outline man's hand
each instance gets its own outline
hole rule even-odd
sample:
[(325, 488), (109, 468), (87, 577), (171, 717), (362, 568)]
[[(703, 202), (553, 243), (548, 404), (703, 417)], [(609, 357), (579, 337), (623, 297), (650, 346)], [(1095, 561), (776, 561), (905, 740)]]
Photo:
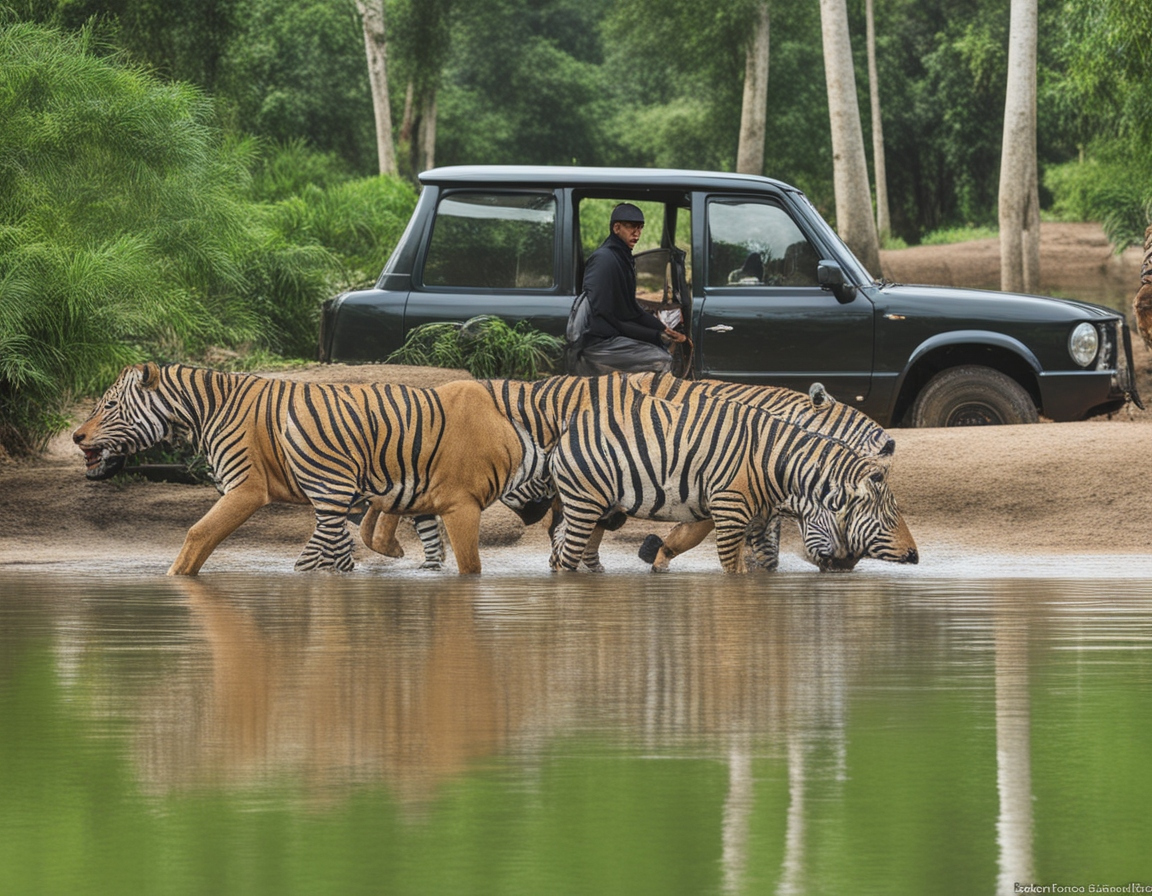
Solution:
[(675, 330), (666, 327), (663, 332), (663, 336), (671, 342), (682, 343), (686, 341), (687, 337), (683, 334)]

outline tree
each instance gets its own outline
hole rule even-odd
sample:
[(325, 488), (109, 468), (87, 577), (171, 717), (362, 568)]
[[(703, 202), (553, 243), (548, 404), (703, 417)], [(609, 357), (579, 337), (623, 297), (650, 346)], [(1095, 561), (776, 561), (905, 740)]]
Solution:
[(873, 215), (862, 129), (857, 101), (856, 84), (848, 25), (846, 0), (821, 0), (820, 8), (826, 80), (833, 154), (833, 172), (837, 228), (841, 236), (868, 270), (880, 272), (879, 244)]
[(451, 43), (452, 0), (393, 0), (390, 10), (393, 71), (407, 83), (404, 108), (398, 143), (401, 167), (413, 176), (434, 166), (435, 158), (439, 90)]
[(356, 0), (356, 7), (361, 17), (373, 103), (380, 174), (394, 175), (398, 172), (392, 132), (392, 118), (388, 86), (386, 22), (384, 0)]
[(1039, 208), (1036, 127), (1038, 14), (1037, 0), (1011, 0), (1007, 87), (1005, 104), (999, 190), (999, 209), (1001, 272), (1001, 289), (1008, 291), (1036, 291), (1039, 284)]
[(876, 48), (874, 0), (866, 0), (866, 36), (870, 94), (871, 120), (875, 185), (877, 228), (881, 241), (891, 235), (891, 223), (889, 209), (884, 143), (880, 103), (878, 70), (876, 58)]
[(757, 9), (751, 37), (746, 50), (746, 57), (740, 133), (736, 168), (739, 173), (763, 175), (770, 44), (770, 18), (767, 0), (762, 0)]

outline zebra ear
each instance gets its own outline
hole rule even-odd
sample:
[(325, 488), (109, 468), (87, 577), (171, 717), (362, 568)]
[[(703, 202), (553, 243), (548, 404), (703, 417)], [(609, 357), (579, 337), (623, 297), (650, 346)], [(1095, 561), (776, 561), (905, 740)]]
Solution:
[(153, 362), (147, 362), (140, 366), (141, 372), (141, 385), (146, 388), (155, 388), (159, 382), (160, 374), (158, 365)]
[(832, 400), (822, 383), (814, 382), (810, 385), (809, 396), (813, 408), (818, 409), (831, 402)]

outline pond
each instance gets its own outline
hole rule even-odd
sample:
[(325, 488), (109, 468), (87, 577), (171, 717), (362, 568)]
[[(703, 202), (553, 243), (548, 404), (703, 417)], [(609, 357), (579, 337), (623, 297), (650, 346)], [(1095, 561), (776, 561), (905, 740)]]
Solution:
[(993, 894), (1036, 883), (1085, 892), (1152, 881), (1152, 595), (1143, 572), (1059, 574), (1055, 565), (1006, 574), (991, 563), (976, 578), (873, 565), (839, 577), (803, 570), (735, 577), (686, 568), (667, 574), (553, 575), (512, 570), (476, 577), (409, 571), (338, 576), (225, 570), (182, 581), (132, 570), (0, 569), (0, 893), (295, 894)]

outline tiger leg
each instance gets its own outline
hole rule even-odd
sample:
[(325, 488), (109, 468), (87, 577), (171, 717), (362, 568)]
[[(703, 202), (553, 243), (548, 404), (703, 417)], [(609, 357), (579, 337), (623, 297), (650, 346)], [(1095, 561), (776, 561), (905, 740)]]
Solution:
[(353, 539), (348, 531), (346, 513), (338, 511), (324, 511), (316, 510), (316, 528), (296, 562), (295, 569), (300, 571), (333, 569), (342, 572), (349, 572), (354, 568), (353, 553)]
[(479, 552), (479, 532), (481, 509), (478, 504), (464, 504), (442, 514), (442, 518), (460, 574), (477, 574), (481, 572), (481, 564)]
[(658, 572), (667, 571), (670, 561), (680, 554), (698, 545), (714, 529), (714, 522), (711, 518), (689, 523), (680, 523), (671, 530), (666, 538), (662, 540), (656, 535), (649, 535), (642, 547), (640, 557), (652, 563), (652, 570)]
[(203, 517), (189, 529), (179, 554), (168, 570), (168, 575), (195, 575), (215, 548), (258, 509), (268, 503), (267, 494), (262, 490), (238, 488), (223, 495)]
[(766, 520), (754, 520), (750, 526), (746, 536), (746, 545), (752, 560), (748, 567), (768, 571), (777, 570), (779, 563), (779, 547), (781, 524), (781, 517), (777, 514), (773, 514)]
[(600, 523), (594, 527), (583, 552), (582, 565), (590, 571), (595, 572), (604, 572), (605, 570), (599, 556), (599, 551), (605, 529)]
[(391, 514), (384, 514), (376, 504), (371, 502), (360, 524), (360, 536), (365, 545), (375, 552), (389, 557), (400, 558), (404, 556), (404, 552), (395, 535), (399, 518)]
[(582, 563), (588, 570), (595, 572), (604, 572), (605, 569), (599, 557), (599, 551), (605, 531), (618, 531), (627, 521), (628, 517), (624, 512), (617, 510), (599, 521), (593, 531), (585, 548)]

